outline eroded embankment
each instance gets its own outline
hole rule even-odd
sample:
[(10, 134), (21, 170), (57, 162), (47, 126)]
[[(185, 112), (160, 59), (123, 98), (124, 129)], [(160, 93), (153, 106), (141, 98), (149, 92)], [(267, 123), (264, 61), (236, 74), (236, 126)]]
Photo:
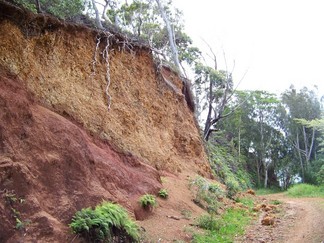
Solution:
[[(147, 162), (158, 169), (165, 169), (173, 172), (180, 171), (187, 165), (198, 164), (195, 170), (200, 169), (203, 174), (208, 171), (205, 154), (193, 115), (186, 103), (184, 97), (170, 89), (157, 72), (150, 50), (141, 46), (138, 46), (116, 36), (111, 37), (108, 49), (109, 69), (107, 73), (107, 67), (105, 60), (102, 55), (106, 46), (106, 39), (104, 35), (80, 26), (58, 24), (47, 17), (31, 15), (17, 20), (13, 13), (2, 14), (0, 34), (0, 65), (5, 69), (18, 76), (24, 83), (28, 91), (34, 94), (36, 98), (40, 103), (48, 108), (73, 119), (80, 124), (92, 134), (117, 145), (125, 151), (129, 151), (147, 160)], [(182, 91), (182, 82), (174, 73), (168, 72), (169, 79)], [(111, 97), (111, 108), (108, 112), (107, 97), (105, 93), (107, 86), (107, 74), (110, 78), (110, 84), (108, 92)], [(94, 54), (98, 38), (102, 36), (95, 58)]]
[[(109, 37), (108, 59), (102, 56), (106, 46), (106, 35), (81, 26), (69, 25), (45, 16), (31, 14), (6, 4), (0, 1), (0, 164), (0, 189), (1, 193), (0, 206), (1, 217), (0, 224), (0, 241), (32, 240), (66, 242), (71, 236), (68, 232), (67, 225), (75, 211), (85, 207), (97, 205), (103, 199), (119, 202), (134, 213), (138, 196), (149, 192), (156, 193), (161, 186), (159, 175), (164, 170), (174, 173), (189, 170), (209, 176), (209, 168), (193, 114), (188, 107), (183, 95), (175, 92), (160, 78), (149, 49), (130, 43), (116, 35)], [(17, 220), (29, 220), (28, 232), (15, 230)], [(169, 79), (181, 90), (183, 85), (180, 79), (172, 72), (166, 70)], [(109, 111), (106, 92), (108, 74), (110, 82), (108, 93), (111, 98), (111, 106)], [(100, 42), (95, 53), (98, 38)]]

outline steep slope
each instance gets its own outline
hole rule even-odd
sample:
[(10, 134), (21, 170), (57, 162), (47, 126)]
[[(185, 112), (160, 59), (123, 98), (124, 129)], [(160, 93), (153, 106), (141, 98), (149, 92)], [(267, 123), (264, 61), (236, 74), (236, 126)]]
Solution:
[[(173, 174), (184, 173), (189, 171), (209, 176), (209, 168), (194, 117), (188, 106), (184, 96), (170, 87), (159, 73), (149, 49), (127, 40), (116, 34), (100, 33), (82, 26), (67, 24), (47, 16), (34, 15), (0, 1), (0, 190), (1, 194), (0, 205), (0, 241), (18, 242), (36, 240), (50, 242), (64, 242), (70, 240), (67, 226), (73, 214), (82, 208), (96, 205), (104, 199), (120, 203), (136, 215), (138, 197), (145, 193), (156, 193), (161, 187), (160, 175), (168, 172)], [(179, 90), (183, 90), (183, 84), (176, 74), (164, 68), (163, 73)], [(27, 229), (15, 230), (13, 226), (19, 226), (17, 218), (25, 223), (30, 222)], [(104, 56), (106, 49), (108, 54)]]

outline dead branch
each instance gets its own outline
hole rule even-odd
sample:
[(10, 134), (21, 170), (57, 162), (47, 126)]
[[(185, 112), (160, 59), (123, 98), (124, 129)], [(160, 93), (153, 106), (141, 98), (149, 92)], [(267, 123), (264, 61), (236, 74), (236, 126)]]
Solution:
[(180, 220), (180, 218), (176, 216), (171, 216), (173, 215), (169, 216), (169, 215), (165, 217), (170, 218), (176, 220)]

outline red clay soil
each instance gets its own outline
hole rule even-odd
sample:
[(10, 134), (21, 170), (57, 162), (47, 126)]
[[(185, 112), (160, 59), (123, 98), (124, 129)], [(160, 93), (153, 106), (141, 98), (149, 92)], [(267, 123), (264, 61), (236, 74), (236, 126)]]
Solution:
[[(136, 157), (131, 154), (124, 154), (117, 151), (106, 144), (91, 137), (78, 126), (65, 118), (41, 106), (37, 105), (24, 89), (19, 80), (1, 73), (0, 80), (0, 187), (1, 194), (0, 201), (0, 242), (27, 242), (37, 238), (38, 242), (47, 241), (67, 242), (69, 237), (67, 226), (73, 214), (82, 208), (96, 205), (103, 200), (115, 201), (132, 210), (132, 201), (137, 200), (139, 195), (146, 193), (156, 193), (161, 186), (158, 172), (150, 166), (144, 164)], [(14, 215), (14, 209), (20, 214), (19, 218), (23, 221), (29, 220), (28, 231), (17, 234), (15, 229), (16, 223)], [(20, 204), (19, 200), (11, 203), (9, 195), (13, 194), (16, 199), (23, 199)]]

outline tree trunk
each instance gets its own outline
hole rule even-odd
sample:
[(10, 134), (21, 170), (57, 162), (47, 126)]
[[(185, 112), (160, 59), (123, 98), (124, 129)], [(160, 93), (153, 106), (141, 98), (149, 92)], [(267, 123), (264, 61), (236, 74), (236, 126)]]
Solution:
[(258, 179), (257, 184), (258, 182), (258, 187), (261, 187), (261, 183), (260, 172), (260, 163), (258, 159), (256, 160), (257, 170), (257, 181)]
[(308, 163), (311, 159), (311, 154), (314, 146), (315, 134), (315, 128), (313, 128), (312, 133), (311, 143), (309, 148), (309, 152), (307, 156), (307, 161)]
[(296, 145), (295, 145), (297, 149), (298, 156), (300, 161), (300, 164), (302, 172), (302, 182), (305, 182), (305, 175), (303, 161), (301, 153), (300, 144), (299, 146), (299, 141), (298, 130), (297, 132), (296, 141)]
[(41, 6), (39, 0), (35, 0), (35, 2), (37, 13), (42, 13)]
[(96, 26), (100, 29), (104, 29), (101, 22), (99, 12), (95, 2), (95, 0), (92, 0), (92, 5), (95, 12), (96, 18)]
[(205, 124), (204, 133), (204, 137), (205, 141), (208, 141), (210, 133), (210, 129), (212, 125), (211, 123), (212, 119), (212, 104), (213, 100), (212, 83), (210, 79), (209, 82), (209, 104), (207, 116)]
[(102, 18), (106, 20), (104, 21), (106, 21), (110, 24), (112, 24), (112, 21), (108, 18), (107, 14), (107, 10), (109, 5), (110, 0), (105, 0), (105, 4), (106, 3), (103, 10), (102, 14)]
[(305, 160), (305, 169), (307, 169), (308, 163), (308, 157), (309, 151), (307, 138), (305, 126), (302, 126), (303, 137), (304, 143)]
[(238, 162), (240, 163), (241, 148), (241, 128), (240, 130), (241, 126), (241, 117), (240, 115), (238, 130), (239, 128), (238, 133)]
[(168, 33), (169, 40), (172, 53), (173, 60), (175, 65), (178, 70), (179, 73), (182, 77), (181, 66), (179, 60), (177, 47), (175, 43), (174, 31), (173, 30), (170, 23), (165, 11), (164, 10), (160, 0), (156, 0), (159, 10), (164, 21), (165, 22)]
[(263, 163), (264, 171), (264, 188), (267, 188), (268, 180), (268, 167), (266, 161), (265, 163), (265, 159)]

